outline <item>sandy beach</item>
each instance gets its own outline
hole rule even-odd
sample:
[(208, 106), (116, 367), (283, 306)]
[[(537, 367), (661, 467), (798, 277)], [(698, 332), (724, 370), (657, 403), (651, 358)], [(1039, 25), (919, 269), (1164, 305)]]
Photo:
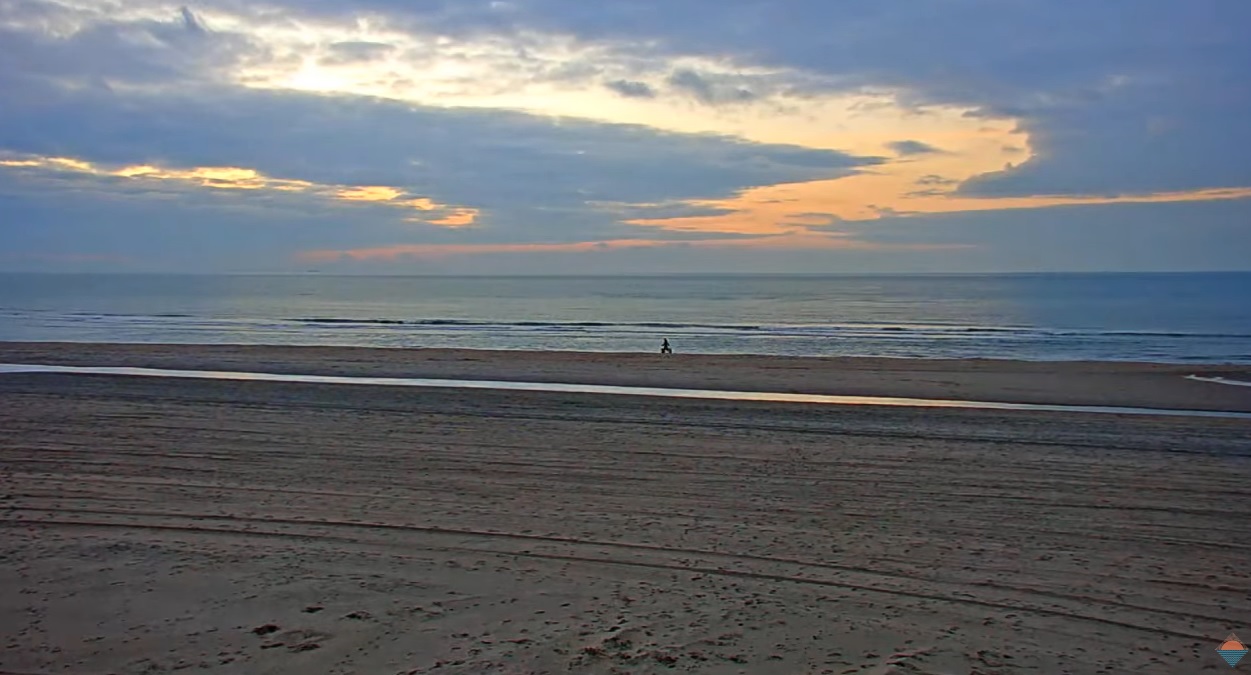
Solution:
[(1186, 365), (1108, 362), (1031, 362), (996, 360), (929, 360), (874, 358), (820, 358), (678, 354), (666, 358), (656, 354), (264, 346), (236, 345), (130, 345), (70, 343), (0, 343), (0, 363), (141, 367), (299, 374), (496, 380), (868, 396), (887, 396), (1051, 404), (1141, 407), (1251, 412), (1251, 389), (1185, 380), (1188, 374), (1251, 381), (1251, 365)]
[[(26, 374), (0, 376), (0, 673), (380, 673), (742, 673), (749, 674), (1228, 673), (1215, 648), (1229, 632), (1251, 635), (1251, 421), (1226, 419), (831, 406), (568, 394)], [(0, 363), (133, 366), (321, 374), (490, 379), (1237, 411), (1251, 411), (1251, 389), (1184, 379), (1191, 374), (1248, 379), (1247, 368), (1140, 364), (727, 357), (313, 348), (0, 343)]]

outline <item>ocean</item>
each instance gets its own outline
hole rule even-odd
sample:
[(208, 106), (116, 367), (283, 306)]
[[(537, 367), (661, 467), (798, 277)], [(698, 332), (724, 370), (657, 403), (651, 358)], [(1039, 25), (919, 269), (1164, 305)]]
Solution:
[(653, 352), (666, 337), (678, 353), (1050, 360), (1124, 360), (1181, 363), (1251, 363), (1251, 273), (1164, 273), (1156, 274), (1033, 274), (758, 276), (538, 277), (262, 276), (0, 274), (0, 341), (317, 345)]

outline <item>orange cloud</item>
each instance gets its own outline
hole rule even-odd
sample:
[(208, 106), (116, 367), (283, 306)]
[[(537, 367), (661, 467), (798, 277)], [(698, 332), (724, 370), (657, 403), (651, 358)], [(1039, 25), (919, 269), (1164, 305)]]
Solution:
[(1052, 195), (1002, 198), (967, 197), (956, 193), (962, 183), (974, 177), (1009, 169), (1035, 157), (1029, 135), (1012, 119), (989, 119), (946, 108), (921, 109), (916, 115), (901, 115), (891, 107), (857, 119), (849, 133), (837, 137), (829, 132), (805, 139), (803, 144), (812, 147), (846, 148), (864, 155), (904, 138), (918, 147), (934, 147), (937, 151), (902, 156), (842, 178), (752, 187), (726, 199), (690, 200), (685, 205), (722, 212), (707, 216), (631, 219), (628, 224), (684, 232), (768, 235), (803, 230), (840, 221), (868, 221), (886, 217), (980, 211), (1041, 208), (1057, 206), (1202, 201), (1251, 197), (1251, 187), (1107, 196)]
[(400, 188), (388, 186), (361, 186), (322, 184), (303, 180), (272, 177), (251, 168), (226, 166), (179, 168), (159, 167), (145, 164), (109, 167), (73, 158), (29, 155), (15, 158), (0, 159), (0, 168), (75, 175), (86, 178), (117, 179), (226, 190), (268, 191), (306, 194), (316, 198), (340, 202), (382, 205), (397, 209), (428, 212), (430, 216), (412, 217), (406, 220), (444, 227), (457, 228), (473, 225), (480, 212), (476, 209), (458, 205), (441, 204), (428, 197), (410, 195)]
[(474, 224), (479, 213), (478, 209), (466, 208), (454, 209), (447, 215), (439, 219), (426, 221), (431, 224), (453, 228), (466, 227)]
[(395, 188), (387, 186), (360, 186), (341, 190), (337, 194), (337, 199), (348, 201), (390, 201), (402, 196), (404, 192)]
[(1060, 206), (1188, 202), (1251, 198), (1251, 188), (1228, 188), (1107, 196), (1067, 196), (1063, 195), (993, 198), (966, 197), (953, 194), (957, 186), (954, 181), (939, 187), (912, 184), (891, 186), (884, 175), (862, 175), (834, 180), (764, 186), (745, 190), (727, 200), (693, 200), (687, 203), (692, 206), (727, 211), (716, 215), (668, 218), (644, 218), (625, 221), (630, 224), (683, 232), (730, 233), (763, 235), (791, 232), (842, 221), (866, 221), (887, 217), (998, 210), (1034, 209)]
[(414, 198), (398, 202), (401, 204), (417, 210), (427, 211), (439, 208), (439, 205), (436, 204), (431, 200), (427, 198)]

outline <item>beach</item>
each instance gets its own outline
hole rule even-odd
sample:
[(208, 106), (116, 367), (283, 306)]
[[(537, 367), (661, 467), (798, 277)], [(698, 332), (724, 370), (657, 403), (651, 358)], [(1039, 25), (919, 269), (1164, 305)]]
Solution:
[(372, 377), (394, 377), (512, 381), (818, 394), (972, 400), (1017, 403), (1164, 408), (1251, 412), (1251, 388), (1224, 386), (1186, 380), (1191, 375), (1251, 381), (1251, 365), (1167, 364), (1121, 362), (1061, 362), (978, 359), (927, 359), (677, 354), (667, 357), (654, 353), (554, 352), (490, 350), (237, 345), (181, 345), (0, 342), (0, 363), (96, 366), (132, 366), (153, 368)]
[[(795, 404), (556, 393), (42, 374), (0, 374), (0, 624), (5, 634), (0, 673), (745, 673), (749, 674), (1164, 673), (1229, 671), (1215, 650), (1229, 632), (1251, 633), (1251, 420)], [(1251, 412), (1251, 388), (1188, 380), (1187, 375), (1250, 380), (1246, 366), (622, 354), (298, 347), (0, 343), (0, 362), (359, 376), (501, 380)]]

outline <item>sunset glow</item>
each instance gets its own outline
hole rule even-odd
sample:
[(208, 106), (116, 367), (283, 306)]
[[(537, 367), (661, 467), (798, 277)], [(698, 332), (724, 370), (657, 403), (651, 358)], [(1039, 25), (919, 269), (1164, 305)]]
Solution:
[(159, 186), (164, 185), (175, 188), (205, 188), (219, 190), (269, 191), (279, 193), (298, 193), (324, 200), (351, 203), (377, 204), (399, 209), (430, 213), (429, 215), (409, 216), (408, 221), (454, 228), (472, 225), (477, 214), (475, 209), (440, 204), (426, 197), (414, 197), (397, 188), (386, 186), (343, 186), (319, 184), (307, 181), (269, 177), (253, 169), (234, 167), (196, 167), (184, 169), (160, 168), (149, 165), (126, 166), (111, 168), (76, 159), (60, 157), (27, 157), (19, 159), (0, 159), (0, 168), (23, 170), (35, 177), (52, 176), (101, 179), (118, 178)]
[[(588, 9), (520, 2), (322, 7), (280, 1), (265, 5), (35, 0), (0, 8), (0, 29), (11, 33), (10, 88), (0, 122), (16, 132), (0, 143), (0, 188), (52, 208), (98, 199), (125, 224), (135, 209), (166, 221), (171, 191), (205, 202), (201, 216), (253, 238), (255, 218), (322, 227), (285, 240), (285, 254), (252, 263), (286, 269), (324, 251), (467, 251), (520, 257), (539, 251), (591, 252), (615, 246), (719, 250), (874, 251), (874, 257), (829, 256), (830, 265), (917, 265), (920, 251), (952, 268), (1032, 259), (1049, 235), (1036, 227), (1012, 227), (1048, 210), (1079, 239), (1100, 232), (1092, 246), (1125, 265), (1139, 265), (1101, 224), (1148, 216), (1158, 233), (1147, 257), (1163, 261), (1193, 241), (1228, 241), (1251, 200), (1251, 173), (1232, 149), (1243, 145), (1242, 118), (1216, 83), (1241, 81), (1229, 61), (1200, 58), (1194, 35), (1209, 35), (1204, 51), (1234, 48), (1214, 23), (1210, 30), (1095, 37), (1088, 32), (1108, 10), (1102, 4), (1054, 14), (1067, 30), (1013, 43), (1010, 33), (1031, 34), (1031, 9), (996, 5), (936, 8), (921, 14), (812, 5), (812, 24), (757, 4), (671, 6), (652, 2)], [(1102, 61), (1092, 55), (1055, 61), (1070, 39), (1108, 47)], [(1215, 229), (1194, 239), (1162, 223), (1185, 207), (1187, 224)], [(1177, 25), (1206, 24), (1212, 17), (1174, 7)], [(1161, 61), (1136, 63), (1128, 55), (1154, 52)], [(370, 253), (346, 261), (397, 261)], [(1003, 221), (1003, 228), (983, 228), (987, 215)], [(1049, 259), (1063, 265), (1070, 258), (1057, 250)], [(942, 218), (938, 229), (913, 226)]]

